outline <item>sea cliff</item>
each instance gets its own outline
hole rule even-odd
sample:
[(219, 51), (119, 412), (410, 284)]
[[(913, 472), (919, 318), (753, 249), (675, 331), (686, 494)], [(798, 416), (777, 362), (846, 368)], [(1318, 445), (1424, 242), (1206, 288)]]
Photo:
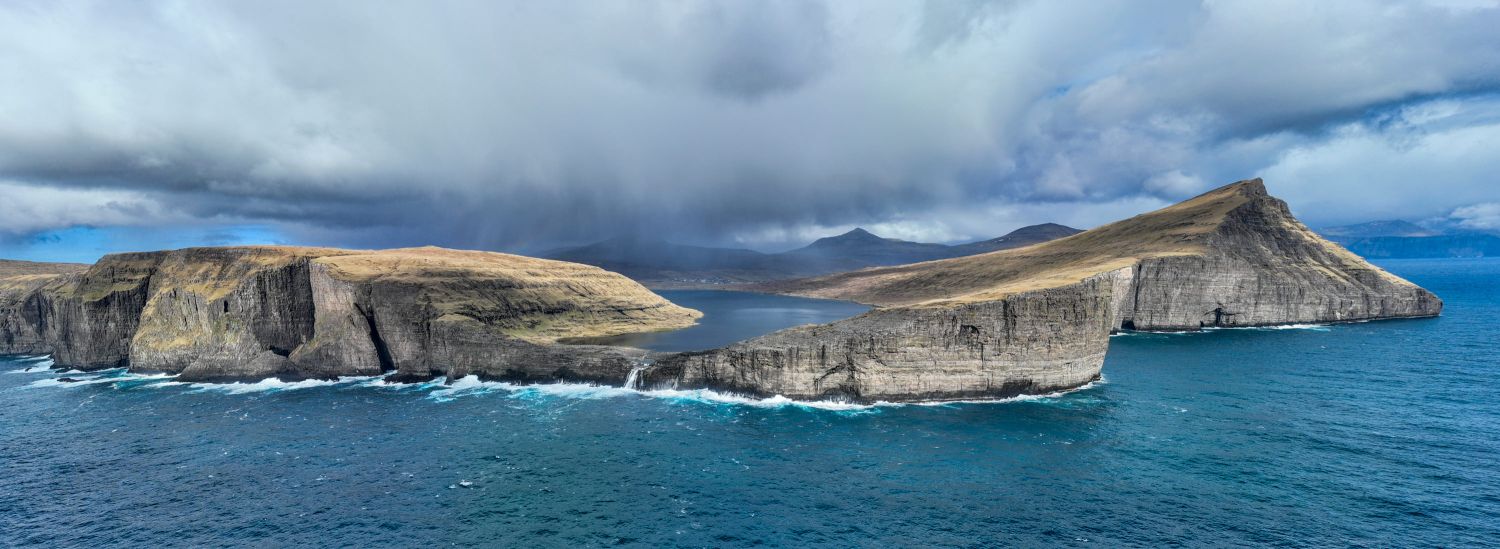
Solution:
[(867, 402), (1009, 397), (1075, 388), (1098, 378), (1112, 330), (1185, 330), (1435, 316), (1442, 310), (1440, 298), (1371, 264), (1311, 232), (1257, 179), (1234, 183), (1176, 205), (1057, 240), (1013, 250), (757, 286), (756, 290), (855, 301), (880, 307), (865, 314), (827, 325), (793, 328), (715, 350), (666, 356), (638, 374), (646, 386), (729, 388), (744, 392)]
[(997, 398), (1072, 389), (1099, 378), (1111, 331), (1177, 330), (1434, 316), (1443, 303), (1431, 293), (1384, 271), (1306, 229), (1257, 179), (1231, 184), (1176, 205), (1042, 244), (958, 258), (852, 272), (753, 287), (761, 291), (850, 300), (878, 307), (840, 322), (791, 328), (710, 351), (651, 354), (632, 348), (557, 344), (558, 340), (680, 328), (694, 323), (700, 313), (672, 304), (631, 280), (596, 267), (496, 253), (423, 248), (371, 251), (284, 247), (204, 248), (107, 256), (92, 266), (0, 262), (0, 353), (51, 354), (59, 367), (90, 369), (117, 367), (177, 374), (183, 381), (221, 381), (389, 374), (395, 381), (467, 376), (527, 382), (576, 381), (641, 387), (707, 388), (755, 395), (864, 402)]
[(369, 252), (299, 247), (226, 247), (109, 255), (85, 270), (0, 277), (0, 353), (52, 354), (57, 366), (82, 369), (127, 367), (134, 371), (175, 373), (185, 382), (314, 378), (388, 373), (405, 380), (471, 375), (531, 381), (573, 380), (619, 382), (640, 354), (628, 348), (554, 346), (555, 339), (688, 327), (701, 315), (668, 302), (634, 282), (596, 267), (503, 254), (420, 248)]

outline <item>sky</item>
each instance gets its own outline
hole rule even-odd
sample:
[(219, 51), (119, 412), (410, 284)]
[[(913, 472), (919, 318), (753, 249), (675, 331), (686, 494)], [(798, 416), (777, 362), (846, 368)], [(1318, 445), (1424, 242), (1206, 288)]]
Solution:
[(0, 3), (0, 258), (90, 261), (107, 252), (206, 245), (280, 243), (370, 248), (423, 245), (525, 252), (625, 235), (777, 251), (861, 226), (884, 236), (939, 242), (978, 241), (1032, 223), (1055, 222), (1086, 228), (1153, 209), (1227, 183), (1258, 176), (1313, 227), (1395, 218), (1500, 230), (1500, 0), (1307, 1), (669, 1), (264, 1), (96, 2), (8, 0)]

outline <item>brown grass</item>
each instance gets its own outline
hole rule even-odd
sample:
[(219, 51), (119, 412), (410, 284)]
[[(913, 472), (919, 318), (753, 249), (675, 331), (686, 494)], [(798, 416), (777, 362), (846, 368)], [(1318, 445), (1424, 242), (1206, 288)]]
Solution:
[[(352, 282), (382, 282), (411, 284), (440, 315), (442, 321), (482, 321), (508, 334), (535, 342), (551, 342), (563, 338), (593, 337), (681, 328), (692, 325), (702, 314), (673, 304), (633, 281), (598, 267), (494, 252), (466, 251), (426, 247), (359, 253), (320, 258), (316, 261), (330, 268), (336, 278)], [(495, 311), (513, 311), (498, 318), (492, 316)]]
[(805, 296), (849, 300), (877, 306), (939, 306), (947, 304), (992, 300), (1018, 292), (1057, 287), (1078, 282), (1090, 276), (1129, 266), (1145, 258), (1204, 253), (1204, 238), (1213, 232), (1231, 210), (1266, 193), (1259, 179), (1230, 184), (1181, 203), (1064, 238), (1030, 246), (965, 257), (858, 271), (764, 285), (758, 289)]

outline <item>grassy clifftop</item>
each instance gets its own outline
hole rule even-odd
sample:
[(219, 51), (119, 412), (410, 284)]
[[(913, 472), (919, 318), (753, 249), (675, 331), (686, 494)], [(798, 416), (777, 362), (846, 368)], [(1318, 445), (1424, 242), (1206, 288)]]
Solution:
[[(762, 286), (762, 290), (806, 296), (849, 300), (880, 306), (928, 306), (993, 300), (1020, 292), (1065, 286), (1101, 273), (1132, 266), (1146, 259), (1182, 256), (1201, 256), (1209, 253), (1272, 256), (1292, 267), (1316, 270), (1340, 277), (1346, 271), (1374, 272), (1394, 282), (1405, 283), (1318, 236), (1287, 213), (1284, 204), (1268, 195), (1260, 178), (1232, 183), (1175, 205), (1089, 230), (1075, 235), (1035, 245), (960, 258), (857, 271)], [(1234, 242), (1228, 237), (1237, 231), (1276, 235), (1287, 249), (1265, 250), (1262, 243)], [(1296, 253), (1310, 249), (1314, 254)]]
[(692, 325), (702, 313), (674, 305), (634, 281), (600, 268), (574, 263), (491, 252), (453, 250), (433, 247), (336, 254), (316, 259), (316, 263), (328, 267), (335, 278), (357, 284), (377, 283), (404, 287), (420, 294), (423, 301), (431, 306), (440, 322), (478, 321), (510, 335), (538, 343), (552, 342), (562, 338), (603, 336), (624, 333), (674, 329)]
[[(588, 337), (682, 328), (693, 324), (702, 313), (677, 306), (623, 276), (591, 266), (498, 253), (451, 250), (433, 247), (370, 251), (288, 246), (238, 246), (111, 254), (92, 265), (0, 261), (0, 296), (13, 306), (38, 293), (85, 307), (120, 309), (124, 325), (104, 324), (129, 332), (140, 322), (139, 332), (111, 334), (111, 338), (135, 339), (136, 346), (195, 348), (217, 340), (234, 326), (290, 323), (301, 331), (316, 313), (309, 292), (309, 270), (319, 266), (367, 298), (373, 291), (411, 301), (424, 322), (479, 324), (487, 332), (516, 337), (534, 343), (549, 343), (564, 337)], [(92, 326), (86, 332), (100, 331), (102, 326)]]

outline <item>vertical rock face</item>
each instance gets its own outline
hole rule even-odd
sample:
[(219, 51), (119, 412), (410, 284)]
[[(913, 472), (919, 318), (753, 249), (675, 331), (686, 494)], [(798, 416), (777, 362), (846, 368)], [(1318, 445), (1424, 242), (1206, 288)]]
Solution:
[(129, 346), (149, 295), (149, 279), (158, 259), (147, 254), (121, 254), (117, 260), (75, 275), (66, 275), (51, 283), (32, 298), (36, 300), (37, 319), (44, 339), (48, 344), (56, 363), (83, 369), (93, 369), (125, 366), (128, 362)]
[(287, 356), (312, 337), (314, 313), (308, 270), (311, 259), (317, 255), (317, 249), (223, 248), (162, 253), (150, 278), (149, 294), (130, 345), (129, 364), (135, 370), (184, 373), (188, 377), (248, 377), (277, 372), (288, 366)]
[(1119, 327), (1146, 330), (1188, 330), (1214, 326), (1250, 326), (1432, 316), (1440, 313), (1442, 302), (1430, 292), (1388, 273), (1316, 235), (1291, 216), (1283, 202), (1267, 196), (1260, 185), (1247, 185), (1243, 191), (1254, 197), (1228, 212), (1218, 229), (1206, 237), (1202, 254), (1144, 258), (1134, 267), (1134, 295), (1123, 305)]
[(1129, 270), (1099, 274), (1073, 285), (1018, 293), (1001, 299), (944, 306), (877, 309), (837, 323), (792, 328), (711, 351), (678, 354), (661, 359), (639, 375), (645, 387), (713, 388), (760, 395), (778, 394), (797, 399), (834, 399), (865, 402), (1002, 397), (1049, 392), (1076, 387), (1098, 378), (1114, 320), (1116, 278), (1129, 275)]
[(45, 335), (48, 330), (50, 300), (45, 291), (70, 275), (75, 275), (87, 269), (88, 265), (61, 263), (43, 263), (0, 259), (0, 353), (31, 354), (44, 354), (52, 352)]
[(0, 353), (51, 353), (59, 366), (87, 369), (128, 366), (133, 370), (178, 373), (183, 380), (214, 381), (371, 375), (393, 370), (402, 378), (469, 375), (537, 380), (624, 378), (638, 350), (550, 345), (557, 337), (602, 335), (683, 327), (692, 324), (700, 314), (675, 306), (623, 277), (593, 267), (486, 252), (460, 252), (431, 248), (361, 252), (317, 248), (235, 247), (110, 255), (85, 271), (0, 278)]
[(1193, 330), (1216, 326), (1247, 326), (1431, 316), (1441, 312), (1441, 301), (1429, 292), (1380, 269), (1315, 235), (1290, 215), (1284, 202), (1269, 196), (1259, 179), (1236, 183), (1170, 207), (1043, 244), (963, 258), (867, 270), (763, 286), (764, 291), (849, 300), (884, 307), (857, 317), (827, 325), (790, 329), (715, 350), (664, 357), (640, 375), (650, 385), (727, 388), (751, 393), (867, 401), (1002, 397), (1077, 387), (1098, 377), (1112, 329)]
[(663, 355), (641, 370), (645, 352), (626, 348), (554, 345), (557, 340), (690, 326), (699, 314), (673, 305), (626, 278), (594, 267), (501, 254), (422, 248), (373, 252), (275, 247), (209, 248), (108, 256), (89, 269), (0, 263), (0, 353), (52, 353), (58, 365), (88, 369), (117, 366), (178, 373), (183, 380), (238, 380), (394, 373), (397, 380), (478, 375), (493, 379), (621, 383), (633, 372), (645, 387), (705, 388), (807, 399), (833, 398), (865, 402), (1007, 397), (1073, 388), (1098, 378), (1112, 329), (1173, 330), (1433, 316), (1443, 308), (1438, 297), (1351, 254), (1307, 230), (1257, 179), (1232, 184), (1179, 204), (1050, 242), (968, 257), (852, 272), (767, 286), (763, 290), (864, 302), (881, 308), (840, 322), (788, 329), (711, 351)]

